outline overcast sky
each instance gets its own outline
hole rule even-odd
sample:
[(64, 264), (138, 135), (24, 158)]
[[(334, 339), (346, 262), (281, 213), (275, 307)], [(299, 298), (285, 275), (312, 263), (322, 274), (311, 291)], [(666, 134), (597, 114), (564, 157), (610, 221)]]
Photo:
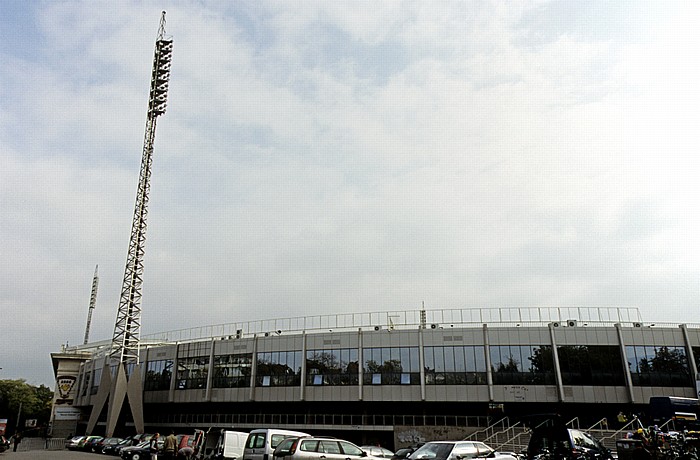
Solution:
[(375, 311), (431, 309), (515, 306), (637, 306), (649, 322), (700, 323), (700, 152), (700, 5), (696, 2), (604, 2), (256, 1), (78, 2), (1, 1), (0, 9), (0, 378), (22, 378), (54, 387), (49, 353), (83, 341), (94, 267), (99, 264), (100, 284), (90, 339), (96, 341), (112, 337), (126, 257), (140, 165), (153, 53), (161, 10), (167, 10), (167, 32), (175, 37), (168, 112), (158, 119), (149, 208), (142, 307), (142, 335), (193, 326), (281, 317)]

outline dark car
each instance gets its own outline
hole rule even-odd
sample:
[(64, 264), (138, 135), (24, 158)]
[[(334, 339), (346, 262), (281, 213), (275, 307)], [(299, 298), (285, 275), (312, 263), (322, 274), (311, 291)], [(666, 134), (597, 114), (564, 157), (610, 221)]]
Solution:
[(90, 452), (92, 448), (92, 443), (100, 440), (104, 437), (100, 436), (90, 435), (92, 436), (87, 436), (80, 440), (76, 446), (76, 450), (86, 451)]
[(100, 441), (95, 444), (94, 452), (101, 453), (105, 453), (104, 451), (105, 447), (118, 445), (124, 439), (117, 437), (107, 437), (109, 438), (104, 438)]
[[(125, 447), (120, 451), (120, 457), (124, 460), (145, 460), (150, 459), (150, 441), (145, 441), (135, 446), (131, 446)], [(162, 440), (159, 440), (158, 445), (160, 450), (163, 444)]]
[(122, 439), (121, 441), (115, 444), (106, 444), (103, 446), (102, 453), (106, 455), (111, 455), (118, 456), (121, 449), (128, 446), (132, 446), (130, 440), (126, 439)]
[(83, 446), (83, 450), (90, 452), (96, 453), (100, 451), (102, 447), (100, 447), (98, 451), (98, 443), (105, 439), (105, 438), (101, 436), (97, 436), (95, 437), (91, 437), (87, 440)]
[(610, 450), (605, 447), (591, 435), (581, 430), (568, 428), (557, 424), (553, 426), (542, 426), (533, 430), (527, 449), (527, 459), (532, 460), (536, 457), (543, 456), (551, 460), (612, 460), (613, 457)]
[(402, 460), (406, 459), (409, 455), (413, 453), (418, 447), (407, 447), (405, 448), (401, 448), (396, 450), (394, 454), (391, 458), (391, 460)]

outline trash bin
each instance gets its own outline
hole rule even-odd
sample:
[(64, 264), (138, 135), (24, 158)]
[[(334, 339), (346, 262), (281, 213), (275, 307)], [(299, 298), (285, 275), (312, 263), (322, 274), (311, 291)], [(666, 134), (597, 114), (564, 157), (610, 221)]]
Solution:
[(617, 456), (618, 460), (632, 460), (632, 454), (634, 450), (638, 447), (642, 447), (642, 440), (638, 439), (617, 439), (616, 444)]

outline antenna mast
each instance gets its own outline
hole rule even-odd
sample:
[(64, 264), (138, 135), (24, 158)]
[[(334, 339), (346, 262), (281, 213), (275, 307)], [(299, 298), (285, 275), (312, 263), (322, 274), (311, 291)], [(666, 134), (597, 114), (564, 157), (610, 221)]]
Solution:
[[(102, 376), (86, 431), (90, 434), (96, 425), (108, 397), (109, 401), (106, 426), (106, 436), (113, 436), (125, 397), (128, 396), (129, 404), (137, 433), (144, 433), (143, 406), (143, 387), (139, 362), (139, 354), (141, 315), (141, 289), (143, 278), (143, 261), (146, 229), (147, 207), (149, 198), (151, 170), (157, 117), (165, 113), (170, 74), (173, 43), (172, 37), (165, 33), (165, 12), (163, 10), (156, 40), (142, 157), (140, 175), (132, 224), (131, 235), (119, 304), (111, 347), (105, 360)], [(115, 374), (109, 371), (113, 364), (117, 364)]]
[(87, 344), (89, 339), (89, 335), (91, 323), (92, 314), (96, 304), (97, 292), (99, 280), (98, 275), (98, 264), (96, 266), (93, 278), (90, 300), (85, 333), (84, 340), (83, 344)]

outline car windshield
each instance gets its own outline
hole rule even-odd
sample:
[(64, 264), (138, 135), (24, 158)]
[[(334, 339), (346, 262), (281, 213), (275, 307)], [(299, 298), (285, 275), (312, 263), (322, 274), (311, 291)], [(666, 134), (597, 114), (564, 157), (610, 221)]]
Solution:
[(410, 457), (413, 460), (425, 459), (428, 460), (447, 460), (454, 446), (454, 443), (427, 443), (414, 452)]

